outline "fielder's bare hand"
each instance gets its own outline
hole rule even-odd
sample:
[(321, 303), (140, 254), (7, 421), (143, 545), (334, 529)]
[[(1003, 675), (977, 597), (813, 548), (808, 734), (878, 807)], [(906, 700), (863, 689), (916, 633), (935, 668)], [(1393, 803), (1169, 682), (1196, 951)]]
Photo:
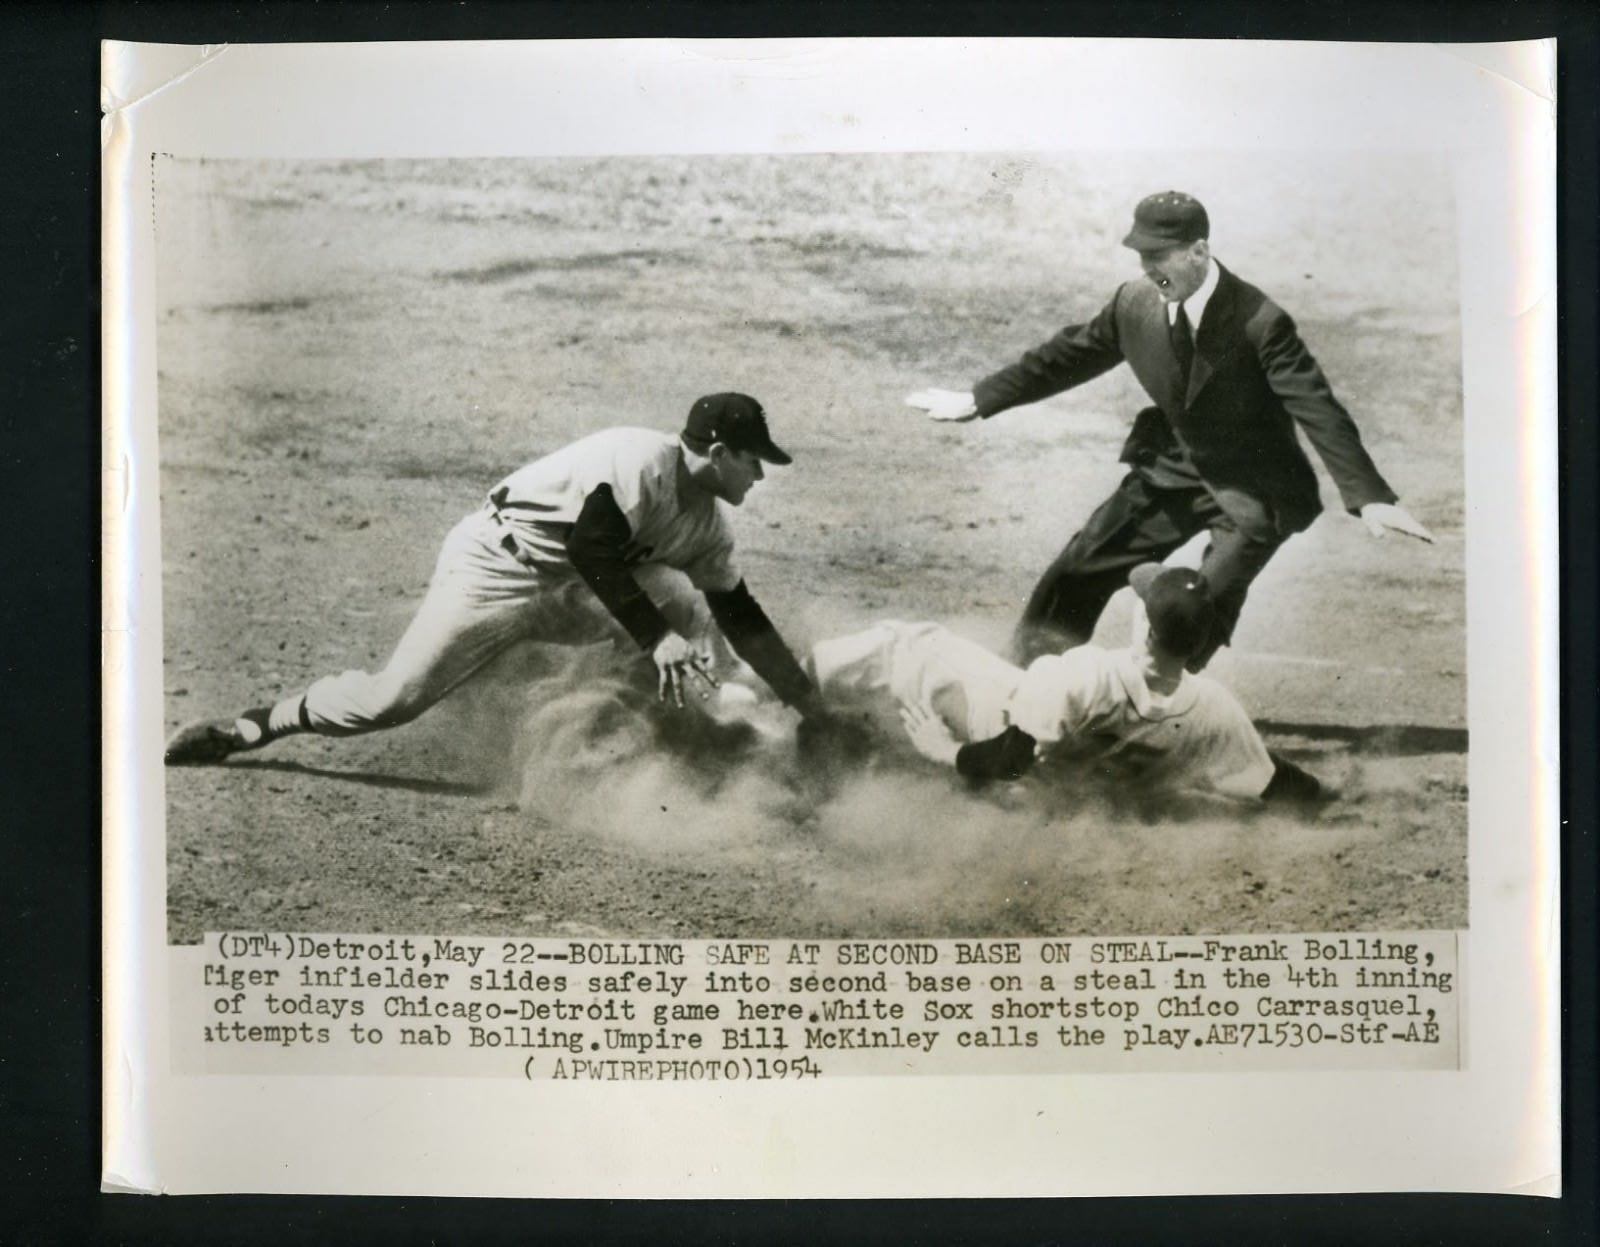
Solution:
[(1371, 535), (1380, 539), (1385, 538), (1388, 531), (1393, 530), (1429, 543), (1434, 541), (1433, 535), (1403, 507), (1397, 504), (1369, 503), (1360, 509), (1360, 517)]
[(961, 392), (931, 388), (917, 391), (907, 396), (905, 400), (906, 405), (924, 411), (932, 420), (940, 422), (964, 422), (976, 418), (977, 412), (974, 395), (970, 392)]
[(710, 669), (710, 656), (694, 647), (690, 642), (676, 632), (668, 632), (656, 646), (652, 654), (659, 676), (659, 696), (661, 701), (680, 707), (684, 706), (683, 693), (690, 677), (698, 677), (713, 689), (718, 684)]
[(944, 720), (921, 705), (902, 702), (900, 716), (910, 740), (919, 753), (933, 761), (946, 765), (955, 766), (959, 743)]

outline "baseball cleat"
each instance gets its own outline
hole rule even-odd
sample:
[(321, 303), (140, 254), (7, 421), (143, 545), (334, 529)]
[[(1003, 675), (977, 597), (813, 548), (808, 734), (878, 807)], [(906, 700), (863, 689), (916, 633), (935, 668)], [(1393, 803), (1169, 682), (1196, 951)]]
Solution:
[(245, 746), (232, 720), (212, 720), (189, 724), (179, 729), (167, 742), (164, 759), (166, 765), (200, 765), (220, 762)]
[[(234, 753), (260, 747), (270, 739), (266, 727), (267, 709), (247, 711), (237, 719), (211, 720), (192, 723), (179, 729), (167, 742), (164, 759), (166, 765), (203, 765), (221, 762)], [(251, 740), (241, 731), (241, 724), (247, 729), (254, 728)]]

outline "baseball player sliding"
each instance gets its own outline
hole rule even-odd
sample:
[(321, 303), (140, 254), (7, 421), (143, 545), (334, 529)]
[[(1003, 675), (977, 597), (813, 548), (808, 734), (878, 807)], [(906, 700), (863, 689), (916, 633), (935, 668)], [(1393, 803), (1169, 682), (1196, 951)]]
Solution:
[(727, 506), (737, 507), (764, 474), (763, 464), (788, 465), (792, 458), (773, 443), (761, 405), (748, 395), (721, 392), (695, 401), (680, 436), (632, 427), (594, 433), (514, 472), (490, 491), (486, 504), (460, 521), (445, 539), (426, 595), (384, 669), (375, 673), (353, 670), (318, 680), (305, 691), (228, 719), (193, 723), (176, 732), (165, 750), (168, 765), (212, 763), (299, 732), (343, 737), (395, 727), (416, 718), (516, 641), (575, 644), (626, 637), (655, 663), (661, 700), (682, 706), (686, 682), (697, 677), (714, 684), (713, 649), (717, 628), (736, 653), (788, 704), (819, 725), (829, 722), (810, 680), (746, 586), (736, 563)]
[(1020, 778), (1037, 764), (1070, 761), (1115, 765), (1151, 788), (1198, 790), (1234, 798), (1317, 803), (1332, 796), (1313, 775), (1269, 752), (1240, 704), (1226, 688), (1210, 678), (1186, 671), (1186, 665), (1211, 636), (1217, 609), (1204, 579), (1193, 569), (1147, 564), (1134, 569), (1128, 580), (1143, 604), (1147, 624), (1136, 628), (1132, 647), (1111, 651), (1087, 643), (1035, 660), (1024, 670), (935, 624), (889, 622), (814, 646), (808, 662), (823, 693), (884, 691), (898, 699), (908, 734), (918, 751), (976, 781)]

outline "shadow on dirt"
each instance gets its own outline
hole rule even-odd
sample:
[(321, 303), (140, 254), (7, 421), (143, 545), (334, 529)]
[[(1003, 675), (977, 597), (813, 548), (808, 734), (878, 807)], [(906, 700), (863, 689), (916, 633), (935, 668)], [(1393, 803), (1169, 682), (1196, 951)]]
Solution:
[(275, 771), (343, 781), (376, 788), (408, 791), (416, 793), (467, 796), (481, 796), (494, 792), (494, 785), (418, 778), (322, 768), (291, 761), (277, 760), (258, 760), (232, 763), (229, 769)]
[(1322, 742), (1336, 742), (1348, 745), (1354, 753), (1393, 756), (1408, 756), (1442, 753), (1466, 753), (1468, 746), (1467, 729), (1422, 725), (1387, 725), (1365, 726), (1299, 723), (1269, 720), (1260, 720), (1257, 725), (1262, 735), (1276, 737), (1296, 737)]

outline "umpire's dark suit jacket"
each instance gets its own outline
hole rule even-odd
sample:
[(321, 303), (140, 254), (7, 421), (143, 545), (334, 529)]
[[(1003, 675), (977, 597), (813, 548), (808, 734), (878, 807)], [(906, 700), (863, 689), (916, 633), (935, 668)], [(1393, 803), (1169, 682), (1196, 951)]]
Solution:
[(1218, 282), (1195, 332), (1195, 355), (1186, 392), (1181, 391), (1165, 305), (1153, 283), (1142, 279), (1125, 283), (1091, 322), (1067, 328), (1011, 366), (983, 379), (973, 390), (979, 414), (984, 416), (1060, 393), (1127, 361), (1157, 407), (1139, 414), (1121, 457), (1135, 466), (1188, 459), (1225, 513), (1245, 532), (1275, 542), (1306, 528), (1321, 510), (1317, 480), (1293, 429), (1297, 422), (1323, 459), (1348, 508), (1397, 500), (1366, 452), (1354, 422), (1335, 397), (1288, 315), (1260, 291), (1219, 266)]

